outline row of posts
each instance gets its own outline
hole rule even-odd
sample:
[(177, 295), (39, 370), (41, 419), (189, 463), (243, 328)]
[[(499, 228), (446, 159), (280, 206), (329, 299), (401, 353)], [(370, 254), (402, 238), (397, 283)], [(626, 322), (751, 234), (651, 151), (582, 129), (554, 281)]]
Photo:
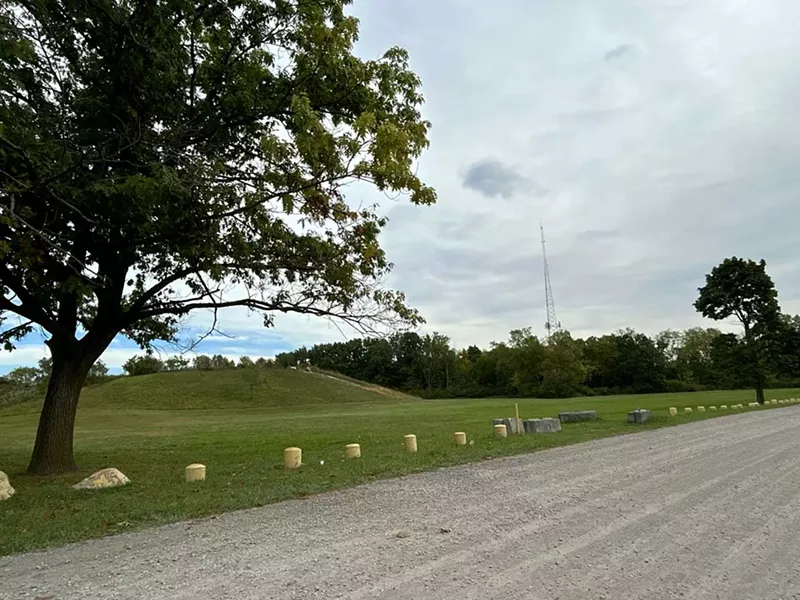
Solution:
[[(302, 465), (302, 452), (301, 448), (295, 447), (289, 447), (284, 450), (284, 464), (286, 469), (299, 469)], [(344, 455), (346, 459), (353, 459), (361, 457), (361, 451), (360, 444), (354, 443), (346, 445)], [(404, 435), (404, 444), (407, 452), (414, 453), (418, 451), (417, 439), (416, 435), (412, 434)], [(454, 441), (456, 445), (463, 446), (467, 445), (467, 437), (465, 432), (454, 432)], [(505, 430), (505, 425), (500, 426)]]

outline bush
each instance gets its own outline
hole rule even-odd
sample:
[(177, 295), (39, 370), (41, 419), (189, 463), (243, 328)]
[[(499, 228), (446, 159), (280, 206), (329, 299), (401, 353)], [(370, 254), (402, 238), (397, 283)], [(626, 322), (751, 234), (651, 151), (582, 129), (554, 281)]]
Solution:
[(157, 373), (164, 369), (164, 364), (157, 358), (151, 355), (148, 354), (144, 355), (136, 355), (132, 357), (123, 365), (123, 369), (128, 375), (133, 376)]

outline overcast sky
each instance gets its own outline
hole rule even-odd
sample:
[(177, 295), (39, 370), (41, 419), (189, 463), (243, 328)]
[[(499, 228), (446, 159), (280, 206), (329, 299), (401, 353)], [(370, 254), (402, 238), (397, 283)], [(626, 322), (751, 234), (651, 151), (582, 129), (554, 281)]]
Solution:
[[(544, 223), (558, 319), (577, 336), (600, 334), (629, 326), (647, 333), (712, 323), (699, 317), (691, 307), (706, 272), (728, 255), (767, 260), (785, 312), (800, 313), (800, 160), (800, 2), (793, 0), (547, 0), (356, 0), (353, 10), (361, 19), (360, 56), (375, 57), (392, 44), (408, 48), (413, 67), (423, 80), (425, 115), (433, 124), (430, 147), (419, 164), (419, 174), (438, 191), (438, 205), (422, 208), (367, 192), (354, 200), (379, 201), (390, 220), (382, 242), (396, 268), (390, 280), (428, 320), (425, 330), (445, 332), (457, 347), (505, 339), (510, 329), (526, 326), (543, 335), (545, 318), (539, 221)], [(223, 313), (219, 326), (237, 339), (208, 339), (198, 350), (229, 355), (267, 356), (304, 344), (342, 339), (340, 331), (323, 321), (278, 315), (275, 329), (263, 330), (260, 319), (237, 310)], [(15, 355), (0, 354), (0, 370), (33, 362), (44, 353), (41, 343), (31, 338)], [(116, 368), (136, 350), (128, 342), (116, 341), (103, 359)], [(209, 316), (197, 315), (190, 325), (200, 328)]]

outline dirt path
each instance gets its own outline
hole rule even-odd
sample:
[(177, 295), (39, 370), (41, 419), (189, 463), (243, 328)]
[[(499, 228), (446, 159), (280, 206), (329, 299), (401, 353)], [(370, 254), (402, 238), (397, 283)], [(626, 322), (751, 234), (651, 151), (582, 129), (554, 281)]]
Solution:
[(221, 600), (340, 598), (351, 600), (372, 598), (459, 600), (515, 599), (729, 599), (788, 600), (800, 595), (800, 407), (730, 417), (414, 476), (292, 502), (90, 542), (48, 552), (0, 558), (0, 598)]

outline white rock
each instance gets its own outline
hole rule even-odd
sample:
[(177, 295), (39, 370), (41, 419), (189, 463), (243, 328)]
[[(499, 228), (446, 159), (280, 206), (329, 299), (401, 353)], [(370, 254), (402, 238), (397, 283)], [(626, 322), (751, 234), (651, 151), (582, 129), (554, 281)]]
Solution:
[(95, 473), (78, 483), (72, 486), (75, 490), (92, 489), (99, 489), (123, 486), (131, 482), (125, 475), (115, 468), (106, 468)]
[(4, 472), (0, 471), (0, 501), (8, 499), (15, 494), (15, 489), (11, 485), (7, 475)]

